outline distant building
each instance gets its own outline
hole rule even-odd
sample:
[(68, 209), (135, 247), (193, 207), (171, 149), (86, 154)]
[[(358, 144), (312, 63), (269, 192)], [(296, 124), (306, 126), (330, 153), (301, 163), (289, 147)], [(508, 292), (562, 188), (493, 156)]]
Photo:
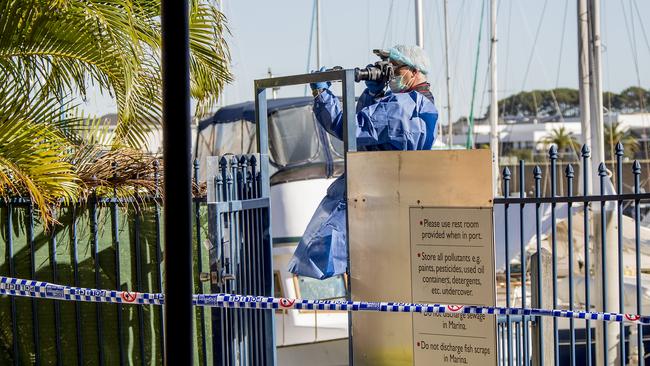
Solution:
[[(514, 150), (530, 150), (535, 155), (546, 154), (548, 147), (542, 142), (544, 138), (552, 134), (553, 130), (563, 127), (579, 141), (582, 140), (580, 117), (566, 117), (560, 122), (556, 116), (539, 118), (530, 117), (506, 117), (500, 120), (498, 127), (499, 133), (500, 148), (503, 157), (507, 159), (508, 153)], [(622, 129), (627, 129), (637, 137), (641, 148), (637, 157), (645, 159), (644, 146), (648, 146), (650, 127), (650, 113), (634, 113), (630, 114), (608, 113), (605, 117), (605, 124), (620, 122)], [(489, 119), (485, 118), (475, 120), (474, 133), (474, 139), (476, 146), (489, 145), (490, 135), (490, 128)], [(457, 145), (464, 145), (467, 139), (468, 123), (455, 123), (453, 143)]]
[[(153, 154), (162, 155), (163, 144), (162, 131), (162, 124), (148, 135), (147, 144), (147, 152)], [(103, 124), (108, 126), (109, 133), (114, 133), (117, 125), (117, 114), (107, 114), (100, 117)], [(194, 150), (194, 146), (196, 138), (197, 124), (193, 122), (191, 125), (191, 133), (192, 153)]]

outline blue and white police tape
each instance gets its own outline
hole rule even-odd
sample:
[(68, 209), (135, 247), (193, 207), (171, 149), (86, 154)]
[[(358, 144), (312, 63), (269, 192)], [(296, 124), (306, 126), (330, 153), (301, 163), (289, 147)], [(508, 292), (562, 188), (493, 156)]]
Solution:
[(142, 304), (151, 305), (163, 305), (164, 294), (154, 293), (142, 293), (125, 291), (109, 290), (76, 287), (53, 284), (47, 282), (21, 279), (0, 276), (0, 294), (16, 296), (75, 301), (110, 303)]
[[(525, 308), (457, 305), (351, 301), (339, 300), (305, 300), (244, 295), (222, 294), (194, 294), (192, 303), (197, 306), (229, 308), (260, 309), (287, 309), (341, 311), (362, 311), (385, 312), (418, 313), (486, 314), (538, 316), (606, 321), (650, 325), (650, 316), (630, 314)], [(147, 305), (164, 305), (164, 295), (159, 293), (146, 293), (86, 288), (59, 285), (41, 281), (27, 280), (0, 276), (0, 294), (15, 296), (60, 300)]]

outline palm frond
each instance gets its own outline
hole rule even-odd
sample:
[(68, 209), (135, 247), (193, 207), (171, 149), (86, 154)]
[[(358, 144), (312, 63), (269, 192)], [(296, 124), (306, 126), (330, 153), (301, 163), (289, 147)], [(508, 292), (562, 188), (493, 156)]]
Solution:
[(572, 132), (562, 126), (554, 129), (540, 141), (548, 146), (552, 145), (556, 145), (558, 151), (563, 152), (572, 152), (576, 154), (580, 149), (580, 144)]
[[(84, 99), (90, 86), (97, 87), (103, 93), (114, 95), (118, 108), (117, 142), (143, 148), (148, 135), (161, 120), (160, 29), (160, 0), (90, 0), (84, 1), (62, 0), (9, 0), (1, 4), (0, 31), (0, 69), (17, 81), (29, 85), (37, 84), (41, 89), (62, 99), (66, 95), (78, 94)], [(228, 48), (223, 37), (227, 30), (224, 17), (215, 7), (204, 1), (193, 1), (190, 14), (191, 80), (192, 95), (197, 101), (197, 113), (203, 113), (215, 103), (225, 83), (230, 81)]]
[(616, 121), (605, 125), (604, 133), (605, 153), (607, 159), (613, 159), (615, 155), (616, 145), (620, 142), (624, 148), (624, 156), (628, 157), (632, 157), (639, 151), (641, 147), (637, 138), (633, 133), (620, 122)]
[[(161, 38), (160, 17), (160, 0), (7, 0), (0, 3), (0, 77), (4, 81), (0, 86), (0, 177), (0, 197), (29, 196), (45, 222), (54, 222), (50, 208), (68, 200), (88, 198), (90, 194), (130, 196), (159, 192), (153, 157), (145, 155), (138, 149), (144, 147), (151, 133), (160, 123), (162, 111), (160, 57)], [(190, 51), (191, 93), (197, 104), (197, 114), (204, 113), (215, 104), (225, 84), (231, 80), (229, 68), (230, 57), (225, 37), (228, 33), (225, 18), (208, 0), (192, 0), (190, 8)], [(107, 126), (95, 118), (86, 118), (71, 95), (86, 99), (91, 87), (111, 96), (117, 101), (118, 126)]]
[(192, 97), (197, 100), (196, 115), (202, 115), (215, 105), (225, 85), (233, 80), (229, 70), (230, 56), (226, 42), (224, 37), (229, 33), (224, 15), (213, 6), (193, 0), (190, 15), (190, 68)]
[(70, 164), (66, 159), (70, 152), (69, 145), (58, 129), (52, 127), (49, 122), (58, 119), (59, 106), (55, 104), (56, 100), (40, 94), (31, 95), (34, 103), (25, 103), (24, 93), (12, 93), (16, 85), (9, 80), (0, 87), (0, 95), (5, 103), (0, 104), (0, 194), (4, 197), (29, 196), (46, 224), (52, 222), (53, 218), (50, 213), (51, 208), (61, 203), (76, 199), (78, 190), (78, 180)]

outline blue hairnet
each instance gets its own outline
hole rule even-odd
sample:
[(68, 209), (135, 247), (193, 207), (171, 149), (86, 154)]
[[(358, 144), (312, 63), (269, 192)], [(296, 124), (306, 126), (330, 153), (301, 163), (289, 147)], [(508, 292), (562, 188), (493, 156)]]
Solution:
[(389, 52), (389, 59), (395, 62), (403, 64), (416, 69), (425, 74), (427, 74), (429, 70), (429, 60), (423, 49), (417, 46), (396, 45), (388, 50)]

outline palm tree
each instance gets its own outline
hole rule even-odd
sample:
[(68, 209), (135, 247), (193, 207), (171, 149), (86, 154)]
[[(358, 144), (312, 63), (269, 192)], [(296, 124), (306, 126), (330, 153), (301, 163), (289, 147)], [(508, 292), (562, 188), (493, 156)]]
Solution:
[[(92, 86), (113, 96), (117, 102), (118, 124), (117, 131), (118, 141), (136, 147), (143, 146), (147, 134), (161, 119), (161, 99), (160, 46), (161, 40), (159, 0), (114, 0), (110, 2), (99, 0), (6, 0), (0, 7), (2, 14), (0, 21), (0, 68), (3, 78), (11, 78), (27, 87), (33, 85), (62, 99), (76, 95), (85, 98), (88, 88)], [(197, 103), (197, 111), (201, 113), (215, 103), (224, 84), (230, 80), (228, 68), (229, 55), (224, 39), (224, 16), (206, 1), (192, 0), (190, 18), (191, 76), (191, 92)]]
[(543, 138), (542, 141), (547, 147), (551, 145), (556, 145), (558, 152), (563, 153), (567, 153), (571, 152), (575, 153), (580, 150), (580, 145), (578, 141), (572, 133), (563, 126), (552, 130), (550, 134)]
[(604, 141), (606, 148), (606, 160), (612, 160), (615, 156), (615, 148), (617, 143), (620, 142), (624, 145), (624, 156), (632, 158), (636, 152), (638, 152), (640, 147), (636, 137), (618, 121), (605, 125), (604, 134)]
[[(6, 0), (0, 6), (0, 98), (0, 195), (29, 195), (46, 219), (49, 205), (80, 196), (80, 171), (88, 171), (87, 167), (74, 167), (86, 150), (97, 152), (91, 141), (83, 139), (92, 124), (79, 117), (73, 101), (84, 100), (90, 87), (115, 98), (117, 106), (118, 124), (109, 148), (113, 150), (144, 147), (149, 133), (161, 122), (161, 90), (160, 49), (161, 45), (160, 0)], [(190, 53), (191, 93), (197, 103), (196, 114), (202, 114), (214, 105), (224, 85), (231, 80), (228, 49), (223, 36), (227, 33), (224, 16), (207, 0), (190, 0)], [(89, 165), (92, 160), (82, 160)]]

